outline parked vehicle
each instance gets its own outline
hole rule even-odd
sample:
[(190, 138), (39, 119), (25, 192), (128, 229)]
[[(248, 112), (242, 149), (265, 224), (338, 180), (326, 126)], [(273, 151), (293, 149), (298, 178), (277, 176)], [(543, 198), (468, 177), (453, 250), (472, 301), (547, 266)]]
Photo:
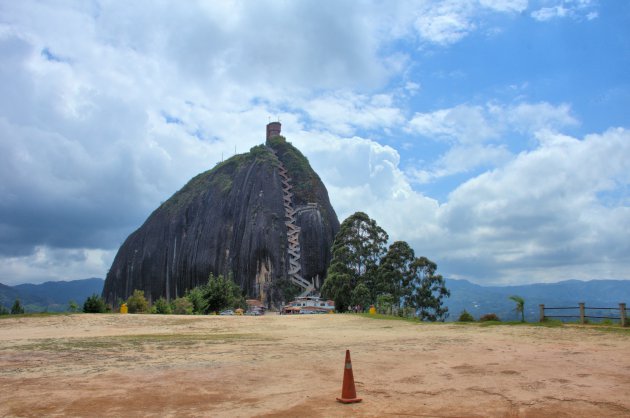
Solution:
[(225, 310), (221, 312), (220, 311), (220, 315), (226, 316), (230, 315), (234, 315), (234, 312), (231, 310)]

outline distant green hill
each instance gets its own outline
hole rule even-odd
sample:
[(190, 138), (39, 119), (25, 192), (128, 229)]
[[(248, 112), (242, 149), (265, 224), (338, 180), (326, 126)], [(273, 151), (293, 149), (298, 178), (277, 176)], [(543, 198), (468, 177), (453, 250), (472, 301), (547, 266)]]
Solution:
[(19, 299), (21, 303), (25, 308), (27, 312), (42, 312), (44, 311), (55, 312), (67, 311), (69, 301), (74, 300), (80, 307), (88, 297), (95, 293), (100, 295), (102, 291), (104, 280), (99, 278), (90, 278), (81, 280), (48, 282), (40, 284), (24, 284), (13, 286), (7, 286), (0, 283), (0, 302), (6, 309), (10, 309), (16, 299)]
[[(587, 307), (618, 307), (619, 303), (623, 302), (630, 306), (630, 280), (597, 280), (585, 281), (571, 280), (554, 283), (513, 286), (480, 286), (464, 280), (447, 279), (447, 287), (451, 292), (451, 297), (445, 301), (450, 313), (448, 321), (456, 321), (460, 313), (465, 309), (477, 319), (481, 316), (488, 313), (495, 313), (503, 320), (518, 320), (518, 314), (514, 311), (515, 303), (507, 298), (513, 295), (517, 295), (525, 299), (526, 321), (537, 321), (539, 317), (539, 304), (544, 304), (548, 307), (577, 307), (580, 302), (585, 302)], [(578, 314), (577, 308), (576, 310), (566, 314)]]

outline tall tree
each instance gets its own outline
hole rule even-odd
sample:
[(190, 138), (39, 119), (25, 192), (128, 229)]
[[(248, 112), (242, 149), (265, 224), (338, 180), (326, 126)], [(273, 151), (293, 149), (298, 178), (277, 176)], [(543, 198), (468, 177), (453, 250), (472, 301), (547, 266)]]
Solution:
[(354, 308), (354, 306), (360, 306), (362, 310), (366, 309), (372, 302), (371, 296), (368, 287), (363, 283), (359, 283), (353, 290), (351, 294), (351, 304)]
[(406, 241), (395, 241), (389, 248), (387, 252), (380, 262), (378, 269), (376, 290), (378, 295), (388, 294), (392, 296), (393, 303), (396, 308), (400, 309), (403, 302), (411, 291), (410, 285), (413, 273), (411, 267), (415, 259), (415, 255), (413, 250)]
[(444, 321), (448, 314), (448, 308), (443, 306), (443, 299), (450, 296), (450, 291), (446, 288), (444, 278), (440, 275), (434, 273), (437, 269), (437, 264), (425, 257), (420, 257), (415, 259), (411, 265), (412, 277), (410, 285), (412, 289), (407, 298), (408, 305), (414, 308), (418, 317), (422, 320), (435, 321)]
[(352, 292), (359, 283), (364, 283), (370, 293), (370, 303), (373, 303), (376, 295), (376, 276), (377, 268), (381, 258), (385, 252), (388, 235), (376, 222), (363, 212), (356, 212), (342, 223), (332, 248), (332, 260), (322, 290), (323, 294), (335, 300), (336, 310), (345, 311), (351, 302)]
[(352, 291), (356, 285), (356, 278), (347, 266), (343, 262), (333, 259), (327, 273), (327, 276), (322, 286), (321, 291), (322, 295), (335, 301), (335, 309), (339, 312), (344, 312), (351, 304)]

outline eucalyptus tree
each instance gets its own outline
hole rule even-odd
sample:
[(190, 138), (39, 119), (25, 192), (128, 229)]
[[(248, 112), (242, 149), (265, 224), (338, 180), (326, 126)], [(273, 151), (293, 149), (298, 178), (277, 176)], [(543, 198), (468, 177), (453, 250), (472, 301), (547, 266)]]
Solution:
[(341, 225), (332, 248), (332, 258), (325, 282), (322, 287), (322, 294), (335, 300), (336, 309), (344, 312), (352, 302), (352, 292), (358, 284), (364, 284), (370, 292), (370, 303), (374, 303), (376, 293), (377, 271), (379, 263), (386, 250), (386, 245), (389, 238), (387, 233), (372, 219), (366, 214), (362, 212), (356, 212), (345, 220)]
[(410, 284), (411, 291), (407, 297), (407, 304), (415, 309), (417, 315), (420, 320), (437, 321), (444, 321), (448, 315), (448, 308), (443, 306), (443, 299), (450, 297), (450, 292), (446, 287), (445, 282), (442, 276), (435, 273), (437, 269), (437, 264), (425, 257), (414, 258), (414, 260), (410, 267), (412, 272)]
[(397, 310), (403, 307), (411, 292), (410, 284), (412, 279), (412, 271), (411, 267), (415, 259), (415, 255), (413, 250), (406, 241), (396, 241), (391, 245), (379, 264), (376, 289), (377, 296), (387, 294), (391, 295), (393, 303)]

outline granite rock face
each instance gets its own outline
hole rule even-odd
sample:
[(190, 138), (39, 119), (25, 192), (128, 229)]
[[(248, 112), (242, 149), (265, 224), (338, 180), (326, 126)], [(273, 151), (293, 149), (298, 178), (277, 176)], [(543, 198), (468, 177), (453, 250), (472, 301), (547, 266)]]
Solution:
[(146, 297), (155, 300), (161, 297), (169, 299), (183, 296), (187, 290), (207, 282), (209, 274), (231, 276), (248, 297), (262, 299), (268, 306), (285, 300), (288, 266), (287, 237), (281, 180), (277, 169), (282, 164), (287, 170), (293, 185), (293, 205), (296, 211), (297, 225), (301, 228), (300, 237), (302, 277), (311, 280), (317, 276), (322, 284), (330, 261), (332, 244), (339, 227), (339, 221), (329, 201), (327, 190), (304, 156), (280, 135), (267, 139), (267, 145), (254, 146), (249, 153), (237, 155), (194, 178), (151, 214), (142, 226), (128, 237), (119, 250), (107, 275), (103, 291), (106, 302), (114, 304), (125, 299), (136, 289), (144, 290)]

